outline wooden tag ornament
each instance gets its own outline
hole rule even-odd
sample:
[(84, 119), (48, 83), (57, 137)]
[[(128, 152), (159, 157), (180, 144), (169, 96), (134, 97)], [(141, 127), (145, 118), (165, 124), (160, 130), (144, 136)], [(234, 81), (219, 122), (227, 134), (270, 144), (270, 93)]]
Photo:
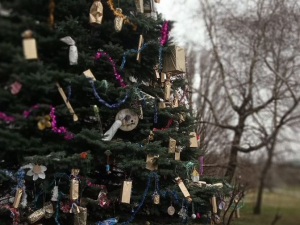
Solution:
[(69, 110), (69, 111), (73, 116), (73, 121), (78, 121), (78, 118), (72, 107), (65, 94), (63, 90), (60, 86), (59, 83), (56, 83), (56, 85), (60, 94), (64, 101), (66, 105)]
[(89, 18), (89, 20), (91, 25), (101, 25), (103, 17), (103, 6), (100, 0), (94, 0), (94, 1), (90, 9)]
[(178, 178), (175, 178), (175, 180), (177, 183), (185, 198), (190, 202), (192, 201), (192, 198), (191, 198), (189, 193), (185, 185), (180, 177), (176, 177)]
[[(144, 42), (144, 40), (143, 35), (140, 35), (139, 39), (138, 50), (141, 48)], [(138, 51), (136, 60), (139, 62), (141, 61), (141, 53), (142, 52)]]
[(132, 181), (130, 180), (126, 180), (128, 181), (124, 181), (123, 184), (121, 196), (121, 203), (125, 203), (130, 204), (131, 193), (132, 187)]
[(37, 59), (38, 58), (37, 51), (36, 39), (32, 37), (33, 32), (30, 30), (26, 30), (26, 31), (22, 33), (23, 41), (23, 51), (25, 59), (29, 60), (33, 59)]
[[(122, 29), (123, 24), (124, 20), (123, 17), (119, 16), (116, 16), (114, 22), (114, 27), (116, 31), (116, 32), (120, 32)], [(120, 8), (116, 8), (116, 11), (121, 14), (122, 13), (122, 9)]]

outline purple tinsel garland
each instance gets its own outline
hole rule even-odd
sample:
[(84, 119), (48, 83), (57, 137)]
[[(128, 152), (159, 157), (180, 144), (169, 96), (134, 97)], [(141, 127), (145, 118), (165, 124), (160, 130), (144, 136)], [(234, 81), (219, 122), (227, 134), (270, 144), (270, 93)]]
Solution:
[(62, 126), (63, 127), (57, 127), (56, 121), (55, 108), (53, 107), (51, 107), (50, 116), (52, 121), (51, 122), (52, 131), (56, 133), (60, 133), (65, 134), (64, 138), (67, 140), (73, 139), (74, 135), (72, 133), (68, 132), (66, 128)]
[(167, 40), (168, 38), (168, 23), (170, 23), (166, 20), (163, 24), (162, 28), (161, 29), (161, 34), (160, 45), (163, 46)]

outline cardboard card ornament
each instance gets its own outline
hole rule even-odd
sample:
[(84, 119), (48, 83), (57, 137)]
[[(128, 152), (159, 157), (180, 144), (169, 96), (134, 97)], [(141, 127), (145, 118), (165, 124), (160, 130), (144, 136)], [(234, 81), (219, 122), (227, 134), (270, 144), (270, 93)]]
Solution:
[(170, 49), (171, 51), (164, 56), (163, 68), (163, 72), (167, 73), (171, 73), (171, 75), (175, 75), (183, 73), (187, 72), (186, 71), (185, 50), (184, 49), (177, 46), (171, 46)]
[(192, 136), (194, 136), (190, 138), (190, 147), (193, 148), (197, 148), (198, 146), (198, 144), (196, 132), (192, 132), (188, 135)]
[(172, 138), (169, 138), (169, 153), (175, 153), (176, 145), (176, 140)]
[(135, 0), (136, 8), (137, 8), (137, 12), (142, 13), (144, 13), (144, 0)]
[(185, 198), (190, 202), (192, 201), (192, 198), (191, 198), (189, 193), (185, 185), (180, 177), (176, 177), (178, 178), (175, 178), (175, 180), (177, 183)]
[[(119, 16), (116, 16), (114, 22), (114, 27), (116, 31), (116, 32), (120, 32), (122, 29), (123, 24), (124, 20), (123, 17)], [(118, 14), (122, 14), (122, 9), (120, 8), (116, 8), (116, 10)]]
[(160, 155), (147, 155), (146, 162), (146, 169), (147, 169), (151, 171), (156, 170), (158, 170), (158, 163), (157, 165), (156, 161), (159, 156)]
[(32, 37), (33, 32), (30, 30), (26, 30), (26, 31), (22, 33), (23, 41), (23, 51), (25, 59), (31, 60), (32, 59), (36, 59), (38, 58), (37, 51), (37, 47), (35, 38)]
[[(139, 39), (138, 50), (141, 48), (144, 42), (144, 40), (143, 35), (140, 35)], [(141, 61), (141, 53), (142, 52), (138, 51), (136, 60), (139, 62)]]
[(169, 101), (170, 99), (171, 85), (171, 84), (170, 80), (167, 79), (165, 83), (164, 99), (164, 100)]
[(92, 79), (94, 81), (96, 81), (96, 79), (94, 75), (93, 74), (90, 69), (87, 70), (82, 73), (86, 76), (85, 77)]
[(130, 180), (126, 181), (124, 181), (123, 184), (121, 196), (121, 203), (125, 203), (130, 204), (131, 193), (132, 187), (132, 181)]
[(91, 26), (92, 25), (100, 25), (102, 23), (103, 15), (103, 6), (100, 0), (94, 0), (94, 1), (90, 9), (89, 18)]

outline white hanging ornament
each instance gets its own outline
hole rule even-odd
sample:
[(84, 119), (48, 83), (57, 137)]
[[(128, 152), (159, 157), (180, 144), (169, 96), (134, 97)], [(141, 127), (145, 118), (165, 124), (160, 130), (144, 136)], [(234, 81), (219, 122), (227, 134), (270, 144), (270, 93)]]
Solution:
[(28, 176), (33, 176), (33, 179), (34, 181), (38, 179), (38, 178), (43, 179), (45, 179), (46, 175), (45, 174), (46, 169), (47, 171), (47, 167), (42, 165), (39, 165), (29, 164), (25, 167), (31, 169), (25, 174)]
[[(116, 31), (116, 32), (120, 32), (122, 29), (123, 24), (124, 20), (121, 16), (116, 16), (114, 22), (114, 27)], [(120, 8), (116, 8), (116, 12), (119, 14), (122, 14), (122, 9)]]
[(170, 216), (174, 215), (175, 211), (175, 209), (172, 205), (168, 207), (167, 211)]
[(58, 186), (55, 185), (53, 189), (52, 190), (52, 196), (51, 201), (58, 201)]
[(31, 30), (27, 30), (22, 33), (23, 41), (23, 51), (25, 59), (29, 60), (33, 59), (37, 59), (38, 58), (37, 49), (36, 39), (32, 37), (33, 33)]
[(115, 121), (111, 128), (104, 134), (105, 137), (101, 140), (106, 141), (111, 141), (118, 129), (120, 129), (123, 131), (130, 131), (134, 129), (135, 129), (138, 124), (139, 120), (139, 118), (137, 114), (128, 109), (124, 109), (120, 111), (119, 111), (117, 115), (116, 116)]
[(70, 46), (69, 51), (69, 59), (70, 65), (77, 65), (78, 63), (78, 50), (76, 46), (76, 42), (69, 36), (66, 36), (66, 37), (59, 39), (63, 42)]

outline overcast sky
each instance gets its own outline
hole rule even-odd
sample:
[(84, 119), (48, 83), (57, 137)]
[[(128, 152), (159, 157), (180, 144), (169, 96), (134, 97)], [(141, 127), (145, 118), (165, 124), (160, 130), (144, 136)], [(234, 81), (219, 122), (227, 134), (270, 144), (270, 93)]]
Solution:
[(187, 51), (192, 48), (200, 49), (198, 47), (202, 44), (204, 39), (203, 30), (203, 23), (200, 16), (199, 11), (200, 5), (199, 0), (161, 0), (159, 4), (156, 4), (158, 12), (162, 13), (167, 20), (171, 20), (175, 22), (175, 26), (172, 31), (172, 35), (174, 39), (179, 45), (185, 47)]

